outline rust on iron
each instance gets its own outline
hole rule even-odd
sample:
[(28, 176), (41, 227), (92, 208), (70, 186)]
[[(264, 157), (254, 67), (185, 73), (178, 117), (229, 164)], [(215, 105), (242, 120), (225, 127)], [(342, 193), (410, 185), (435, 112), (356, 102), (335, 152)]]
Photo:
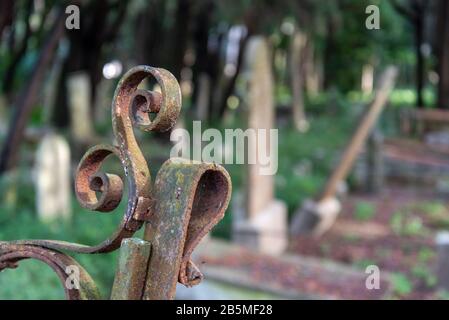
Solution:
[(143, 126), (147, 126), (151, 124), (150, 114), (158, 113), (160, 110), (162, 102), (162, 97), (161, 93), (157, 92), (152, 92), (147, 90), (138, 89), (131, 98), (130, 118), (137, 127)]
[(141, 239), (135, 238), (129, 238), (123, 240), (120, 250), (118, 265), (114, 281), (111, 297), (112, 300), (138, 300), (142, 299), (145, 280), (147, 273), (151, 250), (151, 244)]
[[(54, 240), (23, 240), (0, 242), (0, 270), (16, 267), (18, 261), (30, 258), (41, 260), (53, 268), (63, 282), (68, 278), (63, 271), (69, 265), (79, 266), (83, 286), (76, 292), (66, 290), (66, 298), (71, 299), (94, 299), (99, 297), (95, 284), (85, 270), (72, 258), (61, 252), (66, 250), (79, 253), (104, 253), (116, 250), (123, 242), (112, 298), (117, 299), (173, 299), (175, 292), (176, 281), (188, 286), (200, 283), (202, 274), (190, 259), (193, 250), (204, 236), (222, 219), (229, 202), (231, 191), (231, 181), (225, 169), (215, 164), (194, 162), (180, 159), (172, 159), (165, 162), (158, 174), (154, 186), (152, 186), (149, 168), (134, 135), (133, 126), (145, 131), (164, 132), (170, 130), (176, 122), (181, 109), (181, 92), (175, 77), (167, 70), (138, 65), (123, 76), (116, 89), (112, 105), (112, 121), (115, 145), (98, 145), (89, 149), (80, 161), (75, 178), (75, 191), (78, 200), (83, 207), (95, 211), (110, 212), (117, 208), (122, 198), (124, 183), (120, 176), (100, 171), (106, 157), (113, 155), (120, 160), (128, 187), (128, 202), (123, 218), (117, 229), (109, 238), (93, 246)], [(161, 89), (161, 93), (139, 89), (138, 85), (149, 76), (154, 77)], [(144, 224), (146, 241), (130, 239)]]
[[(53, 269), (58, 276), (63, 287), (67, 299), (74, 300), (95, 300), (100, 299), (100, 295), (99, 290), (90, 276), (81, 265), (80, 265), (71, 257), (59, 251), (45, 248), (39, 246), (4, 243), (0, 243), (0, 272), (7, 268), (16, 268), (19, 261), (27, 259), (35, 259), (43, 262)], [(66, 282), (71, 281), (70, 276), (69, 268), (76, 267), (80, 274), (77, 274), (77, 285), (68, 286)]]
[[(147, 163), (136, 141), (133, 130), (133, 125), (144, 131), (154, 131), (163, 132), (171, 129), (176, 122), (181, 108), (181, 95), (179, 86), (175, 77), (167, 70), (142, 66), (138, 66), (127, 72), (120, 81), (115, 92), (112, 108), (112, 123), (117, 146), (100, 145), (90, 149), (82, 159), (78, 168), (75, 185), (77, 197), (82, 206), (89, 209), (99, 211), (112, 211), (119, 203), (123, 186), (117, 181), (111, 184), (111, 179), (106, 179), (107, 183), (102, 183), (102, 196), (98, 200), (90, 182), (93, 177), (97, 177), (102, 163), (107, 156), (113, 154), (119, 158), (122, 164), (128, 184), (128, 204), (122, 223), (114, 235), (102, 243), (87, 250), (93, 252), (105, 252), (117, 249), (120, 245), (122, 239), (129, 237), (140, 228), (147, 215), (148, 207), (144, 206), (151, 203), (151, 178)], [(148, 76), (153, 76), (161, 88), (161, 93), (155, 93), (144, 90), (138, 89), (138, 85)], [(147, 117), (147, 121), (139, 116), (143, 113), (143, 109), (157, 114), (152, 122)]]
[(144, 299), (173, 299), (177, 281), (187, 286), (198, 284), (202, 279), (202, 274), (190, 259), (191, 254), (200, 241), (223, 217), (231, 196), (231, 183), (229, 175), (222, 167), (215, 164), (198, 162), (175, 158), (166, 161), (162, 166), (156, 178), (154, 189), (154, 203), (151, 214), (151, 219), (146, 223), (144, 239), (152, 243), (152, 251), (147, 281), (145, 287)]

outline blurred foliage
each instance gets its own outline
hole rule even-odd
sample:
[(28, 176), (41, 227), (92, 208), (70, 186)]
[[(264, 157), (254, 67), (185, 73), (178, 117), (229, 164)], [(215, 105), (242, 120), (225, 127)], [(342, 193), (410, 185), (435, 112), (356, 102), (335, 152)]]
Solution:
[[(2, 216), (8, 216), (11, 218), (0, 221), (0, 239), (5, 240), (28, 239), (54, 239), (92, 245), (101, 242), (113, 232), (119, 223), (124, 208), (123, 201), (117, 210), (116, 214), (108, 215), (93, 213), (80, 207), (73, 197), (73, 211), (75, 212), (71, 221), (55, 221), (47, 223), (40, 222), (36, 216), (34, 208), (34, 201), (21, 204), (20, 211), (9, 212), (3, 208)], [(18, 269), (6, 270), (0, 274), (0, 299), (60, 299), (64, 297), (62, 288), (57, 277), (49, 267), (38, 261), (25, 261), (20, 263)], [(69, 253), (88, 271), (98, 285), (103, 298), (109, 297), (117, 262), (118, 252), (106, 254), (98, 254), (94, 255)]]
[(354, 217), (358, 220), (364, 221), (373, 218), (373, 217), (375, 213), (375, 208), (373, 204), (366, 202), (359, 201), (356, 205), (354, 212)]
[(411, 282), (407, 276), (405, 274), (401, 273), (393, 273), (391, 276), (392, 285), (393, 287), (392, 289), (394, 294), (396, 294), (400, 296), (410, 294), (412, 291), (413, 287)]
[(392, 229), (397, 235), (404, 236), (424, 236), (429, 233), (427, 229), (424, 225), (421, 217), (414, 215), (410, 215), (403, 211), (398, 211), (393, 214), (390, 221), (390, 225)]

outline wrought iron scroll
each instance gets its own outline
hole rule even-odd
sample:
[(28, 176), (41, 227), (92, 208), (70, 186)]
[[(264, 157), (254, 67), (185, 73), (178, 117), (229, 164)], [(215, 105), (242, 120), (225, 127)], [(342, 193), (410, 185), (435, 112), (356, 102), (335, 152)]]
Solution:
[[(175, 77), (167, 70), (145, 66), (137, 66), (128, 71), (121, 79), (116, 89), (112, 105), (112, 122), (115, 141), (114, 145), (98, 145), (89, 149), (80, 161), (75, 179), (75, 191), (78, 200), (83, 207), (94, 211), (109, 212), (115, 209), (121, 201), (123, 190), (123, 182), (120, 176), (99, 171), (103, 162), (110, 154), (118, 157), (124, 170), (128, 187), (128, 202), (123, 218), (115, 233), (101, 243), (94, 245), (86, 245), (53, 240), (24, 240), (0, 242), (0, 271), (6, 268), (15, 268), (20, 260), (32, 258), (43, 261), (57, 273), (64, 285), (67, 279), (66, 267), (74, 264), (80, 268), (80, 288), (69, 289), (65, 287), (66, 299), (97, 299), (99, 295), (94, 282), (85, 270), (72, 258), (62, 252), (67, 251), (90, 254), (111, 252), (119, 248), (123, 239), (129, 238), (146, 223), (145, 238), (151, 245), (152, 253), (148, 268), (132, 270), (138, 272), (147, 271), (149, 275), (137, 276), (143, 283), (138, 284), (143, 290), (132, 298), (155, 299), (170, 299), (174, 297), (174, 289), (177, 281), (187, 285), (193, 285), (200, 282), (202, 275), (190, 259), (193, 249), (199, 242), (223, 216), (229, 202), (231, 190), (231, 182), (226, 170), (219, 165), (195, 162), (179, 159), (171, 159), (165, 162), (158, 174), (155, 185), (152, 186), (149, 168), (134, 135), (133, 126), (145, 131), (164, 132), (170, 130), (176, 122), (181, 108), (181, 95), (179, 85)], [(154, 77), (161, 88), (161, 92), (143, 90), (137, 87), (148, 76)], [(150, 115), (155, 114), (154, 120)]]

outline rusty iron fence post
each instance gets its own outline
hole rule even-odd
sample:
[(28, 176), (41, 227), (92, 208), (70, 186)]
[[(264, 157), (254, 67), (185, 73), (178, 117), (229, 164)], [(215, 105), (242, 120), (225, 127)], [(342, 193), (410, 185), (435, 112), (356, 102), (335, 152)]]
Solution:
[[(121, 248), (111, 299), (174, 299), (177, 281), (187, 286), (198, 284), (203, 275), (190, 259), (191, 254), (200, 241), (223, 217), (231, 196), (231, 180), (225, 169), (219, 165), (174, 158), (167, 160), (162, 166), (153, 185), (147, 163), (138, 145), (133, 132), (133, 127), (146, 131), (165, 132), (171, 129), (177, 121), (181, 107), (181, 95), (179, 85), (174, 76), (167, 70), (145, 66), (137, 66), (128, 71), (121, 79), (116, 89), (112, 105), (112, 122), (116, 145), (100, 145), (90, 148), (80, 162), (75, 179), (75, 191), (78, 200), (83, 207), (94, 211), (107, 212), (113, 211), (119, 205), (123, 191), (123, 181), (119, 175), (100, 172), (102, 163), (110, 154), (118, 157), (123, 167), (128, 185), (128, 202), (123, 218), (115, 233), (101, 243), (92, 246), (53, 240), (24, 240), (0, 242), (0, 270), (17, 267), (18, 261), (31, 258), (43, 261), (57, 273), (64, 285), (67, 299), (100, 299), (99, 291), (90, 276), (74, 259), (67, 255), (65, 251), (90, 254), (106, 253)], [(74, 288), (65, 286), (69, 278), (67, 268), (74, 265), (80, 269), (80, 285)], [(156, 92), (138, 89), (138, 86), (146, 77), (154, 76), (162, 91)], [(145, 224), (144, 239), (130, 238)], [(150, 114), (155, 114), (154, 120)]]
[(148, 270), (149, 261), (151, 252), (151, 243), (145, 241), (137, 238), (129, 238), (123, 240), (120, 250), (118, 265), (112, 290), (111, 299), (114, 300), (138, 300), (142, 299), (144, 286)]

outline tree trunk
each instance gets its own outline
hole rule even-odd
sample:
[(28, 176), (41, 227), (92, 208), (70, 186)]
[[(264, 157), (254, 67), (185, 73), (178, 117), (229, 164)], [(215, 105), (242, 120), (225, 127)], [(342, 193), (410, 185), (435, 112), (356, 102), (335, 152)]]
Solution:
[(158, 66), (165, 66), (161, 55), (164, 51), (167, 38), (163, 27), (166, 14), (167, 1), (163, 0), (149, 0), (147, 3), (147, 7), (139, 14), (136, 20), (136, 39), (135, 43), (136, 51), (136, 59), (139, 64), (142, 64)]
[(31, 35), (31, 24), (30, 20), (33, 9), (33, 1), (28, 1), (26, 5), (25, 12), (25, 18), (24, 16), (25, 24), (25, 31), (24, 35), (19, 47), (15, 50), (13, 54), (12, 59), (5, 72), (3, 79), (3, 90), (7, 95), (10, 94), (13, 87), (14, 82), (14, 78), (17, 69), (20, 63), (26, 52), (28, 45), (28, 41)]
[[(65, 127), (70, 123), (69, 118), (69, 112), (67, 108), (67, 96), (66, 87), (67, 73), (79, 71), (88, 71), (91, 85), (90, 92), (90, 96), (91, 104), (94, 105), (96, 88), (102, 77), (102, 70), (105, 44), (111, 43), (115, 39), (127, 13), (127, 7), (130, 1), (120, 1), (110, 2), (106, 0), (98, 0), (81, 9), (80, 17), (82, 26), (80, 30), (70, 30), (67, 32), (70, 40), (70, 50), (63, 67), (60, 83), (56, 100), (59, 107), (54, 109), (54, 113), (51, 118), (57, 127)], [(117, 12), (113, 21), (109, 21), (108, 13)], [(95, 116), (95, 111), (93, 106), (90, 113), (93, 119)]]
[(439, 80), (438, 89), (438, 107), (444, 109), (449, 109), (449, 2), (445, 0), (441, 0), (440, 3), (439, 17), (437, 35), (439, 36), (438, 69)]
[[(210, 66), (213, 61), (209, 51), (209, 30), (211, 29), (212, 17), (215, 7), (213, 2), (209, 0), (202, 6), (195, 18), (195, 27), (193, 32), (193, 36), (195, 52), (195, 63), (192, 68), (193, 74), (193, 86), (194, 84), (193, 99), (195, 102), (194, 108), (197, 109), (197, 114), (207, 115), (209, 109), (211, 88), (210, 83)], [(200, 104), (202, 109), (201, 113), (198, 109)]]
[(12, 0), (2, 0), (4, 1), (0, 1), (0, 39), (1, 39), (4, 28), (11, 25), (13, 21), (14, 11), (14, 1)]
[(175, 77), (179, 80), (181, 79), (181, 72), (184, 66), (184, 58), (187, 47), (188, 40), (190, 19), (191, 9), (191, 0), (178, 0), (176, 15), (175, 20), (176, 21), (174, 33), (172, 38), (173, 40), (173, 48), (172, 55), (173, 59), (171, 71)]
[(244, 37), (240, 42), (239, 50), (238, 59), (235, 72), (233, 76), (227, 81), (225, 83), (224, 87), (222, 91), (221, 98), (219, 101), (218, 108), (216, 115), (217, 118), (221, 118), (224, 114), (226, 110), (228, 97), (232, 95), (234, 91), (237, 79), (241, 69), (243, 60), (243, 55), (246, 45), (248, 37)]
[(26, 123), (37, 100), (40, 91), (43, 85), (45, 74), (52, 62), (52, 58), (57, 48), (59, 41), (63, 35), (65, 30), (64, 26), (65, 16), (63, 11), (61, 10), (58, 15), (46, 41), (34, 68), (29, 81), (23, 91), (17, 98), (12, 119), (4, 145), (0, 155), (0, 174), (8, 170), (16, 163), (17, 153), (23, 137)]
[(324, 79), (324, 89), (329, 89), (333, 85), (335, 85), (334, 74), (335, 72), (333, 55), (335, 51), (336, 44), (335, 35), (334, 37), (335, 29), (335, 22), (331, 16), (327, 23), (327, 35), (325, 47), (324, 52), (324, 66), (325, 70)]
[(424, 12), (416, 12), (415, 23), (415, 49), (417, 62), (416, 65), (416, 92), (417, 96), (416, 105), (419, 108), (424, 108), (423, 94), (424, 80), (424, 59), (421, 48), (423, 44), (424, 20)]

